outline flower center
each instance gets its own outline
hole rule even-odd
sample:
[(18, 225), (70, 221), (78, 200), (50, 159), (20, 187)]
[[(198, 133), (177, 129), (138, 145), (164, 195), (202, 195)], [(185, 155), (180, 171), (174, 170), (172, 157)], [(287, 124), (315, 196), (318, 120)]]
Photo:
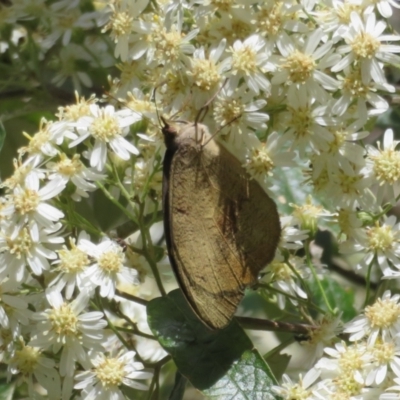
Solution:
[(311, 76), (315, 68), (316, 64), (312, 57), (297, 50), (295, 50), (291, 55), (287, 57), (285, 61), (281, 66), (282, 69), (286, 69), (289, 73), (288, 82), (286, 83), (305, 83)]
[(68, 304), (64, 303), (61, 307), (51, 310), (49, 315), (49, 319), (52, 325), (52, 329), (59, 335), (72, 336), (78, 336), (79, 332), (78, 327), (78, 319), (75, 313), (72, 309)]
[(274, 167), (274, 164), (270, 157), (269, 157), (267, 149), (265, 148), (251, 148), (251, 154), (246, 161), (245, 167), (249, 173), (253, 176), (260, 176), (264, 174), (272, 175), (272, 171)]
[(369, 85), (363, 83), (361, 75), (361, 68), (355, 68), (354, 70), (347, 74), (343, 81), (342, 87), (344, 91), (349, 93), (353, 97), (366, 98), (371, 90)]
[(17, 237), (13, 239), (9, 237), (6, 238), (6, 242), (10, 253), (15, 255), (18, 260), (23, 256), (28, 255), (32, 246), (32, 240), (27, 228), (23, 228), (19, 233)]
[(394, 239), (392, 228), (387, 225), (382, 226), (378, 226), (372, 227), (367, 230), (369, 248), (374, 251), (383, 251), (391, 249), (393, 245)]
[(119, 126), (118, 122), (116, 118), (112, 116), (106, 115), (102, 109), (99, 118), (94, 119), (93, 123), (90, 125), (89, 130), (95, 139), (105, 142), (108, 142), (121, 134), (121, 130)]
[(382, 184), (385, 183), (393, 184), (399, 180), (400, 176), (400, 152), (396, 151), (392, 149), (389, 149), (380, 151), (379, 155), (374, 156), (370, 156), (370, 158), (374, 163), (374, 170), (376, 177)]
[(40, 202), (40, 198), (36, 190), (26, 189), (22, 192), (14, 195), (13, 198), (15, 209), (19, 214), (24, 215), (36, 209)]
[(83, 165), (81, 161), (80, 160), (80, 156), (79, 154), (75, 154), (72, 159), (69, 159), (64, 153), (62, 154), (61, 155), (61, 160), (57, 163), (56, 167), (56, 171), (63, 175), (70, 177), (74, 176), (78, 173), (82, 171), (83, 167)]
[(192, 70), (188, 74), (192, 76), (195, 84), (199, 88), (204, 91), (209, 91), (215, 87), (220, 81), (220, 75), (216, 66), (215, 63), (209, 60), (201, 59), (193, 59), (192, 64)]
[(114, 250), (115, 251), (112, 251), (104, 252), (100, 257), (98, 261), (99, 267), (105, 272), (109, 274), (112, 273), (119, 272), (121, 269), (123, 265), (124, 258), (124, 254), (122, 252), (118, 252)]
[(380, 42), (368, 33), (362, 32), (355, 37), (351, 45), (352, 49), (354, 53), (358, 59), (366, 59), (366, 58), (370, 59), (374, 57), (377, 51), (380, 47)]
[(376, 327), (381, 329), (386, 328), (392, 327), (398, 320), (400, 315), (400, 309), (399, 305), (390, 299), (379, 299), (372, 305), (366, 307), (365, 311), (365, 315), (369, 320), (372, 327)]
[(372, 351), (375, 359), (378, 363), (380, 365), (384, 365), (394, 360), (394, 358), (396, 355), (396, 350), (394, 344), (390, 342), (385, 342), (377, 341), (372, 348)]
[(235, 50), (232, 48), (229, 50), (232, 51), (232, 72), (235, 76), (238, 73), (243, 73), (247, 75), (253, 74), (257, 69), (257, 61), (256, 59), (257, 55), (255, 51), (249, 47), (245, 47)]
[(295, 130), (295, 134), (298, 138), (302, 138), (313, 134), (312, 126), (314, 121), (313, 120), (310, 108), (308, 107), (304, 107), (294, 108), (289, 106), (288, 108), (291, 113), (291, 118), (288, 124)]
[(117, 40), (120, 36), (128, 35), (132, 32), (132, 28), (133, 18), (128, 12), (124, 11), (120, 11), (113, 14), (110, 20), (109, 25), (112, 31), (111, 35)]
[(25, 346), (20, 350), (16, 350), (13, 358), (13, 362), (16, 363), (16, 366), (20, 372), (24, 375), (28, 375), (34, 372), (38, 363), (38, 361), (41, 355), (40, 350), (36, 348), (29, 346)]
[(85, 269), (89, 265), (90, 261), (88, 255), (78, 248), (77, 248), (73, 242), (71, 242), (71, 249), (69, 250), (65, 248), (58, 251), (58, 253), (60, 260), (58, 267), (62, 272), (67, 273), (76, 273), (81, 271)]
[(116, 358), (106, 358), (96, 367), (95, 372), (96, 376), (100, 381), (102, 383), (103, 387), (110, 388), (121, 385), (125, 374), (124, 371), (124, 363)]
[(294, 275), (293, 272), (287, 264), (282, 262), (274, 262), (270, 264), (268, 268), (270, 269), (272, 274), (275, 278), (275, 280), (279, 280), (286, 281), (291, 280), (293, 275)]

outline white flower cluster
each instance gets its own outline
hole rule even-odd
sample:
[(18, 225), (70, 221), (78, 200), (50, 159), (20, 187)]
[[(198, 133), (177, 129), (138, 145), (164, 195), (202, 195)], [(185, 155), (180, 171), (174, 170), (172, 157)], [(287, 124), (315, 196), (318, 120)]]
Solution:
[[(73, 390), (83, 398), (123, 399), (122, 385), (145, 390), (146, 386), (134, 380), (151, 376), (133, 357), (135, 349), (140, 361), (161, 359), (164, 353), (156, 344), (147, 342), (150, 331), (145, 320), (145, 309), (119, 296), (121, 286), (139, 286), (133, 294), (151, 299), (160, 293), (140, 287), (142, 267), (150, 267), (162, 294), (164, 290), (158, 269), (165, 255), (154, 259), (162, 238), (154, 239), (161, 200), (161, 167), (163, 147), (158, 115), (192, 122), (202, 115), (203, 121), (240, 160), (252, 178), (259, 180), (278, 203), (284, 203), (290, 187), (297, 204), (290, 204), (293, 214), (281, 217), (282, 237), (276, 256), (259, 283), (273, 294), (281, 310), (290, 302), (301, 309), (303, 318), (313, 320), (305, 305), (310, 301), (310, 288), (304, 283), (311, 277), (317, 282), (322, 269), (316, 270), (310, 243), (321, 224), (332, 228), (337, 234), (342, 254), (362, 253), (353, 269), (379, 281), (394, 282), (400, 275), (400, 226), (395, 216), (386, 216), (400, 196), (400, 153), (393, 129), (387, 129), (378, 145), (363, 143), (375, 118), (387, 111), (396, 88), (387, 81), (385, 68), (400, 65), (400, 38), (385, 21), (399, 5), (393, 0), (171, 0), (113, 0), (86, 14), (79, 9), (79, 0), (52, 2), (51, 11), (43, 16), (30, 1), (20, 1), (7, 8), (6, 22), (23, 28), (22, 21), (37, 18), (51, 33), (37, 43), (43, 55), (59, 40), (65, 48), (60, 54), (61, 73), (53, 79), (59, 85), (72, 76), (75, 87), (90, 86), (91, 76), (71, 66), (70, 59), (86, 59), (70, 40), (78, 31), (103, 26), (103, 32), (113, 39), (120, 77), (110, 78), (109, 105), (93, 96), (86, 100), (77, 96), (76, 104), (60, 108), (55, 122), (43, 121), (39, 130), (20, 151), (13, 175), (2, 184), (5, 194), (0, 199), (0, 341), (2, 362), (7, 364), (9, 373), (27, 381), (31, 398), (39, 385), (53, 398), (69, 399)], [(398, 298), (387, 293), (345, 328), (354, 344), (337, 343), (298, 384), (289, 380), (274, 390), (286, 399), (392, 399), (400, 383), (398, 360)], [(136, 225), (137, 240), (128, 253), (77, 209), (77, 201), (88, 199), (97, 188)], [(91, 64), (114, 65), (111, 55), (95, 39), (93, 47), (83, 39)], [(321, 345), (334, 340), (338, 318), (322, 326), (315, 356), (320, 357)], [(298, 170), (301, 182), (281, 182), (282, 172)], [(131, 348), (123, 339), (127, 332), (143, 334)], [(120, 314), (104, 310), (114, 299), (120, 303)], [(0, 41), (0, 53), (8, 50)], [(306, 185), (313, 196), (305, 196)]]
[(354, 319), (345, 326), (344, 332), (350, 334), (351, 343), (347, 346), (344, 341), (336, 343), (335, 347), (326, 347), (324, 351), (326, 356), (321, 358), (314, 367), (295, 383), (285, 374), (282, 387), (276, 386), (272, 389), (284, 399), (320, 400), (331, 399), (368, 399), (393, 400), (398, 398), (400, 390), (400, 344), (399, 340), (400, 318), (400, 295), (391, 295), (390, 291), (386, 291), (375, 303), (370, 306), (366, 307), (364, 314)]

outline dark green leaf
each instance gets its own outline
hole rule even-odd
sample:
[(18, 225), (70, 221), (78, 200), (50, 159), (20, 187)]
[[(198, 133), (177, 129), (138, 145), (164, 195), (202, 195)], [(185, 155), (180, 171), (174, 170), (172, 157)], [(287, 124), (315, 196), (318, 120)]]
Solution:
[(158, 298), (149, 302), (147, 309), (150, 328), (161, 344), (172, 356), (180, 372), (197, 388), (201, 390), (212, 399), (226, 400), (257, 399), (278, 399), (271, 392), (271, 386), (275, 380), (268, 366), (259, 354), (253, 347), (252, 343), (238, 323), (234, 320), (223, 330), (212, 331), (201, 323), (191, 309), (180, 290), (174, 290), (165, 297)]

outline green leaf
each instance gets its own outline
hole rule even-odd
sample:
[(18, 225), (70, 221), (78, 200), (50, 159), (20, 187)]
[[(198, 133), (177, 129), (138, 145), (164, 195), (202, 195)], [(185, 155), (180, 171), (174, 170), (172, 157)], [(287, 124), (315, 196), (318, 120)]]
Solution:
[(6, 132), (4, 126), (1, 122), (0, 120), (0, 153), (2, 148), (3, 147), (6, 135)]
[(149, 325), (152, 331), (166, 351), (171, 354), (181, 374), (187, 378), (196, 388), (202, 390), (209, 398), (223, 400), (262, 399), (271, 400), (279, 398), (271, 392), (271, 385), (275, 384), (275, 379), (268, 366), (260, 355), (253, 347), (252, 343), (238, 323), (234, 319), (225, 329), (213, 331), (206, 327), (195, 315), (180, 290), (174, 290), (165, 297), (156, 298), (149, 302), (147, 308)]
[[(357, 315), (357, 313), (353, 305), (354, 303), (354, 292), (352, 289), (344, 287), (337, 282), (331, 278), (326, 279), (322, 279), (321, 284), (326, 294), (331, 306), (338, 309), (342, 311), (342, 320), (345, 322), (349, 321)], [(326, 310), (327, 308), (323, 299), (320, 291), (317, 286), (316, 282), (312, 282), (312, 291), (315, 295), (314, 300), (320, 307)]]

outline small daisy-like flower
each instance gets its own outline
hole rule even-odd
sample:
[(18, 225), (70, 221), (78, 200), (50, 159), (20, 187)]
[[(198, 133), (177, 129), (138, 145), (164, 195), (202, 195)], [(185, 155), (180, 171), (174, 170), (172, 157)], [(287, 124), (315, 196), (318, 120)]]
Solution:
[(384, 134), (382, 148), (380, 142), (377, 143), (377, 148), (371, 145), (367, 145), (367, 149), (368, 153), (367, 158), (367, 169), (377, 184), (377, 202), (382, 203), (383, 199), (392, 199), (393, 202), (400, 195), (400, 151), (395, 150), (400, 141), (394, 139), (393, 129), (387, 129)]
[(303, 86), (304, 94), (314, 99), (318, 97), (318, 101), (323, 102), (327, 100), (328, 96), (325, 90), (331, 91), (338, 89), (338, 82), (324, 72), (340, 60), (340, 55), (330, 52), (333, 42), (327, 41), (320, 45), (321, 40), (324, 34), (323, 29), (316, 29), (307, 38), (302, 49), (298, 49), (298, 44), (294, 42), (288, 34), (284, 32), (280, 34), (277, 40), (277, 46), (283, 58), (279, 60), (274, 68), (278, 69), (270, 82), (274, 85), (287, 85), (288, 89), (287, 95), (290, 99), (299, 88)]
[(212, 96), (218, 90), (224, 78), (223, 74), (229, 67), (229, 59), (225, 58), (220, 61), (221, 56), (224, 52), (226, 45), (226, 40), (222, 39), (217, 47), (210, 50), (207, 58), (204, 47), (199, 48), (194, 51), (193, 55), (190, 59), (190, 69), (186, 72), (193, 84), (193, 95), (194, 107), (199, 110)]
[(33, 317), (37, 322), (36, 330), (32, 335), (31, 346), (36, 346), (42, 349), (46, 349), (52, 346), (52, 352), (57, 353), (62, 347), (60, 363), (60, 372), (61, 376), (73, 376), (75, 368), (75, 361), (79, 361), (83, 365), (87, 365), (88, 359), (85, 349), (92, 350), (103, 351), (102, 344), (104, 334), (102, 329), (108, 324), (102, 319), (103, 313), (95, 311), (85, 313), (83, 312), (87, 306), (90, 297), (86, 291), (82, 291), (72, 302), (68, 303), (64, 302), (60, 293), (55, 289), (49, 289), (46, 294), (47, 299), (51, 307), (42, 312), (34, 314)]
[(29, 228), (25, 227), (21, 229), (9, 229), (0, 233), (0, 279), (9, 278), (11, 282), (18, 283), (23, 282), (26, 277), (26, 268), (28, 265), (34, 274), (40, 276), (44, 270), (49, 270), (50, 266), (48, 260), (53, 260), (57, 258), (56, 253), (45, 246), (48, 244), (56, 244), (63, 243), (64, 239), (56, 234), (62, 225), (57, 224), (51, 229), (39, 229), (37, 225)]
[(358, 389), (358, 385), (364, 386), (363, 370), (369, 359), (365, 344), (355, 344), (348, 346), (343, 342), (336, 343), (334, 348), (328, 347), (323, 350), (330, 357), (328, 358), (324, 357), (317, 362), (315, 368), (321, 371), (321, 377), (335, 378), (333, 380), (342, 391), (342, 386), (345, 387), (346, 376), (349, 380), (349, 383), (353, 382)]
[(400, 295), (397, 294), (392, 296), (390, 291), (385, 291), (382, 298), (378, 298), (374, 304), (365, 308), (364, 314), (357, 317), (345, 325), (344, 332), (350, 334), (349, 340), (354, 341), (358, 341), (367, 336), (368, 345), (372, 345), (379, 339), (382, 343), (390, 342), (397, 337), (400, 330), (400, 305), (399, 303)]
[(139, 285), (138, 271), (126, 265), (128, 263), (121, 246), (106, 237), (100, 244), (96, 245), (85, 239), (82, 238), (81, 245), (85, 252), (95, 259), (96, 262), (87, 269), (86, 274), (86, 278), (92, 285), (100, 287), (100, 295), (110, 299), (114, 297), (116, 288), (119, 283), (124, 283), (132, 285)]
[(27, 181), (25, 187), (17, 186), (9, 197), (6, 208), (3, 209), (3, 213), (10, 216), (19, 226), (31, 223), (37, 224), (44, 227), (51, 228), (54, 223), (65, 215), (55, 207), (47, 203), (47, 201), (59, 195), (64, 189), (66, 185), (62, 182), (51, 181), (41, 188), (39, 188), (40, 180), (32, 179)]
[(282, 151), (282, 147), (278, 146), (279, 142), (279, 134), (276, 132), (272, 132), (268, 137), (265, 143), (260, 142), (258, 138), (254, 135), (248, 135), (243, 139), (247, 142), (245, 147), (247, 151), (246, 157), (246, 161), (243, 165), (249, 173), (251, 177), (257, 178), (260, 177), (268, 177), (273, 176), (273, 172), (276, 167), (295, 166), (294, 159), (296, 153), (289, 151)]
[(213, 105), (213, 121), (217, 127), (225, 127), (223, 134), (228, 130), (233, 142), (236, 135), (244, 133), (250, 129), (255, 131), (266, 128), (266, 123), (269, 119), (268, 114), (258, 111), (266, 105), (266, 101), (262, 99), (253, 101), (254, 95), (249, 92), (245, 93), (242, 89), (229, 88), (229, 81), (215, 101)]
[(80, 154), (75, 154), (70, 160), (65, 153), (61, 153), (59, 162), (50, 162), (45, 165), (49, 171), (49, 180), (53, 181), (58, 186), (65, 186), (70, 180), (76, 187), (76, 191), (71, 196), (75, 201), (79, 201), (83, 197), (88, 198), (88, 191), (93, 191), (97, 189), (97, 186), (92, 182), (102, 181), (106, 176), (98, 173), (91, 168), (87, 168), (80, 159)]
[(82, 400), (96, 399), (103, 400), (123, 400), (126, 398), (120, 390), (121, 386), (125, 386), (133, 388), (137, 390), (147, 390), (148, 386), (136, 380), (145, 380), (152, 377), (152, 373), (144, 371), (142, 363), (134, 361), (135, 351), (128, 351), (115, 357), (107, 356), (102, 353), (94, 353), (91, 358), (92, 369), (77, 374), (74, 378), (78, 381), (73, 388), (78, 389), (83, 389), (81, 396)]
[[(273, 262), (268, 265), (265, 271), (265, 276), (260, 280), (271, 284), (275, 288), (284, 293), (296, 297), (307, 299), (307, 295), (298, 283), (299, 277), (303, 277), (306, 273), (304, 260), (302, 258), (295, 256), (291, 256), (287, 262), (279, 253), (275, 258)], [(277, 292), (277, 299), (279, 308), (284, 310), (287, 297), (283, 294)], [(292, 303), (296, 305), (298, 304), (296, 300), (292, 298), (288, 298)]]
[(58, 150), (55, 145), (55, 143), (58, 137), (63, 137), (65, 133), (66, 135), (76, 139), (76, 134), (69, 134), (68, 124), (65, 122), (49, 122), (42, 118), (40, 122), (39, 131), (32, 136), (32, 137), (26, 133), (23, 134), (29, 139), (29, 145), (18, 150), (21, 155), (28, 153), (28, 157), (24, 164), (30, 164), (36, 167), (47, 157), (53, 157), (58, 154)]
[(55, 399), (59, 399), (61, 395), (61, 382), (60, 377), (55, 367), (55, 361), (44, 356), (41, 349), (27, 345), (22, 342), (14, 351), (8, 365), (8, 370), (9, 374), (15, 375), (27, 383), (30, 398), (36, 398), (38, 384), (47, 391), (49, 398)]
[(391, 216), (386, 219), (384, 223), (380, 224), (376, 222), (375, 226), (369, 226), (359, 230), (357, 237), (348, 240), (340, 245), (340, 252), (349, 254), (359, 252), (365, 252), (364, 257), (360, 263), (360, 267), (366, 267), (375, 259), (376, 259), (383, 273), (388, 276), (391, 276), (389, 261), (395, 268), (400, 269), (400, 223), (396, 223), (396, 216)]
[(28, 310), (28, 303), (22, 295), (18, 291), (14, 285), (12, 285), (10, 281), (1, 282), (0, 289), (0, 324), (2, 328), (9, 329), (15, 334), (19, 333), (18, 324), (29, 325), (29, 318), (32, 312)]
[(58, 112), (56, 115), (60, 120), (70, 122), (76, 122), (82, 117), (87, 116), (90, 112), (89, 106), (98, 102), (98, 100), (93, 94), (89, 99), (85, 99), (84, 97), (79, 95), (77, 91), (75, 91), (75, 98), (76, 104), (67, 105), (67, 106), (58, 108)]
[(76, 124), (76, 128), (80, 135), (78, 139), (71, 142), (69, 147), (75, 146), (86, 139), (90, 136), (94, 138), (95, 142), (93, 148), (89, 151), (90, 165), (100, 171), (104, 169), (107, 159), (107, 151), (108, 145), (122, 160), (128, 160), (131, 154), (139, 154), (138, 149), (123, 137), (129, 133), (129, 126), (141, 119), (141, 116), (128, 109), (116, 111), (113, 106), (109, 105), (104, 108), (100, 108), (96, 103), (89, 106), (91, 116), (82, 117)]
[(348, 53), (345, 57), (332, 68), (332, 72), (337, 72), (352, 64), (357, 63), (361, 63), (361, 75), (363, 83), (368, 83), (371, 78), (376, 82), (381, 83), (387, 83), (383, 70), (379, 65), (380, 62), (396, 65), (400, 63), (400, 57), (392, 53), (400, 53), (400, 46), (396, 46), (391, 44), (381, 44), (383, 42), (400, 40), (400, 36), (396, 35), (381, 35), (386, 28), (386, 24), (383, 20), (376, 21), (376, 16), (374, 13), (364, 14), (364, 22), (360, 15), (356, 12), (352, 12), (350, 17), (351, 21), (350, 28), (344, 37), (347, 44), (337, 50), (344, 54)]
[(85, 232), (81, 232), (76, 245), (74, 238), (69, 239), (70, 249), (63, 245), (63, 249), (57, 251), (59, 259), (53, 263), (58, 266), (52, 271), (59, 272), (58, 276), (48, 285), (51, 286), (55, 285), (55, 286), (60, 293), (65, 288), (65, 295), (66, 299), (70, 299), (72, 296), (76, 287), (81, 291), (87, 284), (85, 277), (86, 277), (87, 269), (91, 263), (91, 260), (88, 254), (80, 248), (80, 244), (83, 239), (87, 240), (88, 236)]
[(313, 386), (319, 377), (320, 373), (317, 369), (313, 368), (306, 373), (305, 377), (299, 376), (299, 381), (296, 383), (291, 380), (288, 375), (284, 374), (282, 377), (282, 386), (272, 386), (272, 391), (278, 395), (285, 400), (291, 400), (296, 399), (307, 400), (312, 398), (313, 391), (314, 387)]
[(352, 210), (344, 209), (340, 209), (337, 214), (337, 223), (340, 227), (341, 233), (345, 234), (347, 238), (355, 238), (353, 239), (359, 238), (359, 234), (361, 233), (360, 228), (362, 228), (363, 223), (358, 216), (358, 213)]
[(267, 49), (265, 40), (259, 34), (254, 34), (243, 41), (237, 40), (228, 51), (233, 55), (229, 58), (230, 68), (230, 74), (232, 75), (230, 84), (236, 88), (242, 78), (251, 91), (258, 95), (262, 90), (268, 94), (270, 91), (270, 83), (265, 76), (265, 70), (264, 70), (271, 52)]
[(333, 140), (333, 135), (328, 127), (336, 125), (336, 121), (330, 117), (326, 106), (317, 106), (316, 102), (305, 93), (304, 88), (300, 87), (297, 91), (293, 92), (288, 101), (287, 111), (283, 111), (279, 116), (279, 127), (284, 132), (281, 136), (281, 146), (291, 143), (291, 148), (297, 150), (302, 157), (305, 153), (311, 149), (317, 153), (329, 150), (329, 142)]
[(383, 342), (378, 339), (374, 344), (368, 347), (368, 351), (371, 355), (371, 359), (367, 368), (368, 372), (364, 383), (368, 386), (375, 385), (381, 385), (388, 377), (388, 371), (392, 370), (396, 375), (400, 375), (400, 344), (395, 341), (389, 341)]

